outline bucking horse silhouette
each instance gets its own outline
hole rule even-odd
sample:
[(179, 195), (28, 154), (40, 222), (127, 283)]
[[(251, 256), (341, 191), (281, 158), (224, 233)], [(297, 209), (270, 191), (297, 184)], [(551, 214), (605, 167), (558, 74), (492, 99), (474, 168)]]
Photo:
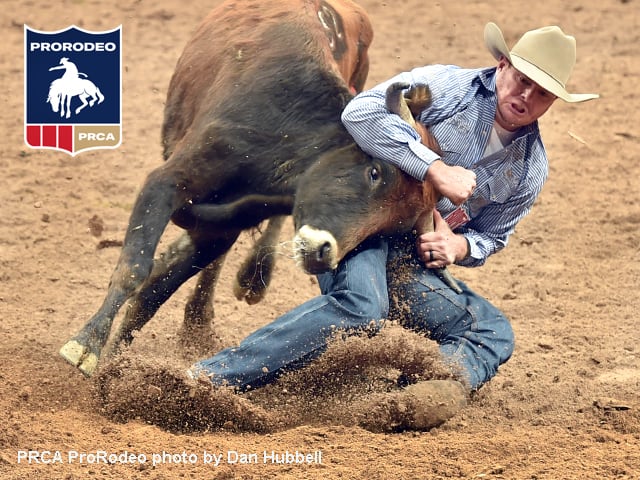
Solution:
[(55, 66), (50, 68), (49, 71), (65, 69), (63, 76), (51, 82), (48, 95), (47, 102), (51, 104), (52, 110), (57, 113), (60, 110), (60, 117), (70, 118), (71, 112), (70, 104), (73, 97), (77, 95), (82, 103), (75, 111), (76, 115), (88, 105), (91, 107), (97, 102), (99, 104), (104, 100), (104, 96), (96, 85), (90, 80), (81, 76), (87, 77), (87, 75), (78, 71), (76, 65), (64, 56), (60, 61), (60, 65)]

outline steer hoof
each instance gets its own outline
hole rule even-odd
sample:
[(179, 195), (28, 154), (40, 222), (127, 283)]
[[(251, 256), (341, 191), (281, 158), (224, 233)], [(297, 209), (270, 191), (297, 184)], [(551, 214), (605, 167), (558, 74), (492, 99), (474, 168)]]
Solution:
[(87, 346), (81, 345), (77, 340), (69, 340), (59, 351), (59, 355), (72, 365), (76, 366), (82, 373), (89, 377), (95, 372), (98, 362), (98, 357), (95, 353), (90, 351)]
[(265, 297), (267, 289), (266, 285), (262, 286), (262, 284), (244, 286), (236, 282), (233, 287), (233, 292), (237, 300), (243, 300), (249, 305), (254, 305), (258, 303)]

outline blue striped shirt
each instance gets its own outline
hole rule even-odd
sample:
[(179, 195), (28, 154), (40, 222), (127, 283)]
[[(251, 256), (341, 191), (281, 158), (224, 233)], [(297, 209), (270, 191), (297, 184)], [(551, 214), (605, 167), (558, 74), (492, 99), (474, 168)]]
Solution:
[[(471, 220), (453, 231), (464, 235), (469, 243), (470, 255), (457, 264), (468, 266), (481, 266), (489, 256), (505, 247), (518, 222), (530, 211), (548, 176), (548, 163), (537, 122), (520, 129), (510, 144), (485, 158), (484, 154), (493, 126), (497, 104), (495, 67), (483, 69), (464, 69), (454, 66), (430, 65), (402, 73), (375, 87), (356, 96), (347, 106), (342, 115), (342, 121), (357, 143), (370, 155), (394, 164), (417, 179), (422, 180), (432, 162), (439, 159), (452, 166), (457, 165), (473, 170), (477, 177), (477, 185), (472, 195), (462, 206)], [(433, 98), (432, 104), (420, 114), (418, 120), (427, 125), (438, 141), (443, 152), (441, 157), (423, 145), (417, 132), (399, 117), (388, 112), (385, 105), (385, 92), (388, 85), (397, 81), (429, 85)], [(457, 208), (444, 196), (436, 206), (444, 217)]]

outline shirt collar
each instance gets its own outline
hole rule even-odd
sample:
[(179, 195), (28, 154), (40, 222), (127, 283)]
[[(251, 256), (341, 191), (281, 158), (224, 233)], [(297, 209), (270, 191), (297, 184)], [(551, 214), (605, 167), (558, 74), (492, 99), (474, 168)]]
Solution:
[(480, 81), (484, 87), (489, 91), (495, 94), (496, 92), (496, 77), (495, 72), (496, 74), (497, 67), (488, 67), (490, 68), (481, 69), (478, 75)]

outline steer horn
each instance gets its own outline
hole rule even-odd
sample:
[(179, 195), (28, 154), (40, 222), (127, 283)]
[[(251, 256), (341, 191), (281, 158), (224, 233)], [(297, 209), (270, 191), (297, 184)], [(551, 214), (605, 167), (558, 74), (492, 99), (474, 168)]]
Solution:
[[(401, 82), (395, 82), (388, 87), (386, 93), (386, 106), (389, 111), (398, 115), (411, 126), (420, 134), (423, 144), (434, 150), (439, 151), (440, 149), (436, 139), (426, 128), (423, 124), (416, 122), (414, 116), (431, 103), (431, 93), (427, 85), (417, 85), (410, 90), (408, 99), (404, 96), (402, 92), (411, 86), (407, 83)], [(434, 231), (434, 221), (432, 208), (429, 208), (419, 216), (414, 227), (418, 234), (429, 233)], [(462, 290), (455, 279), (446, 267), (435, 269), (444, 282), (458, 294), (462, 293)]]

